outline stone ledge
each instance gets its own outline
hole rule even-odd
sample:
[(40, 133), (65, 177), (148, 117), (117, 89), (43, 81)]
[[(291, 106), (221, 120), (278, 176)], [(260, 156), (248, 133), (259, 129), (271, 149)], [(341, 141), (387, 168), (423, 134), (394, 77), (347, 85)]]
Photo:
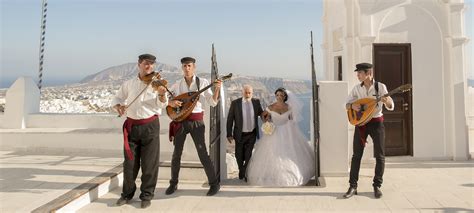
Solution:
[(98, 191), (95, 197), (97, 198), (106, 193), (110, 190), (118, 186), (119, 182), (117, 176), (122, 173), (122, 164), (115, 167), (83, 184), (80, 185), (66, 193), (55, 199), (37, 208), (32, 211), (34, 213), (51, 212), (55, 212), (65, 207), (67, 208), (69, 204), (85, 195), (89, 197), (89, 198), (93, 198), (95, 196), (89, 195), (90, 192), (98, 189), (100, 185), (106, 183), (110, 180), (110, 185), (106, 191), (105, 189), (105, 193), (101, 194)]

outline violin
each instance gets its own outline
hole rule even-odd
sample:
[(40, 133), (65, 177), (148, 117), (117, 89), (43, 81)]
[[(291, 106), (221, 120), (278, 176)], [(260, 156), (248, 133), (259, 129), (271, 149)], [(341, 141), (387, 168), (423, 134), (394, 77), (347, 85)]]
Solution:
[[(169, 94), (172, 94), (167, 87), (168, 83), (167, 81), (162, 78), (160, 74), (161, 70), (158, 72), (153, 71), (153, 72), (148, 74), (143, 77), (142, 77), (139, 79), (147, 85), (129, 104), (125, 106), (125, 110), (138, 99), (139, 96), (147, 89), (150, 84), (154, 90), (157, 91), (160, 86), (162, 86), (166, 89)], [(121, 117), (121, 115), (118, 116)]]
[(151, 85), (154, 90), (158, 90), (158, 87), (161, 86), (167, 88), (168, 82), (162, 78), (160, 74), (161, 70), (158, 72), (153, 71), (153, 72), (148, 74), (141, 78), (141, 81), (148, 85)]

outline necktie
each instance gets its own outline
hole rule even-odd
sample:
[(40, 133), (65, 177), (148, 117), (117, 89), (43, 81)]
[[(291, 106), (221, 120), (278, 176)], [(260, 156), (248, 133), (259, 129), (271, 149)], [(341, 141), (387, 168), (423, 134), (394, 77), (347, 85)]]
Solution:
[(246, 122), (247, 128), (251, 128), (252, 121), (251, 110), (251, 101), (247, 101), (246, 104), (246, 119), (247, 117)]

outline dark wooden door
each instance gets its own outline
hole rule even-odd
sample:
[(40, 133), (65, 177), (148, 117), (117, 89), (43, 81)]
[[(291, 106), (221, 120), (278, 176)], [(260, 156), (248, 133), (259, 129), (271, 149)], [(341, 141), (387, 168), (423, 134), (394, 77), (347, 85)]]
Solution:
[[(391, 96), (394, 101), (395, 106), (394, 111), (389, 111), (384, 108), (383, 112), (384, 116), (385, 132), (385, 148), (386, 156), (390, 156), (413, 155), (413, 132), (412, 128), (413, 124), (412, 119), (412, 100), (411, 91), (409, 92), (396, 94)], [(374, 72), (375, 80), (383, 83), (387, 86), (388, 92), (403, 84), (412, 84), (411, 59), (411, 44), (374, 44), (373, 52)]]

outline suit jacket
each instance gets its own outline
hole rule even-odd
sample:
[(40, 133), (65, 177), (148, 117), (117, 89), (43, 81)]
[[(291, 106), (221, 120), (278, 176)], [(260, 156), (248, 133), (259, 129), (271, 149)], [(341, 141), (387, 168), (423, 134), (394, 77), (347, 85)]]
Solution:
[[(242, 98), (238, 98), (238, 99), (232, 101), (228, 114), (227, 119), (227, 137), (233, 137), (238, 143), (241, 139), (241, 137), (243, 125), (242, 104)], [(257, 138), (259, 138), (258, 121), (258, 116), (260, 116), (263, 111), (262, 107), (260, 103), (260, 99), (253, 98), (251, 99), (254, 111), (254, 119), (256, 131)]]

